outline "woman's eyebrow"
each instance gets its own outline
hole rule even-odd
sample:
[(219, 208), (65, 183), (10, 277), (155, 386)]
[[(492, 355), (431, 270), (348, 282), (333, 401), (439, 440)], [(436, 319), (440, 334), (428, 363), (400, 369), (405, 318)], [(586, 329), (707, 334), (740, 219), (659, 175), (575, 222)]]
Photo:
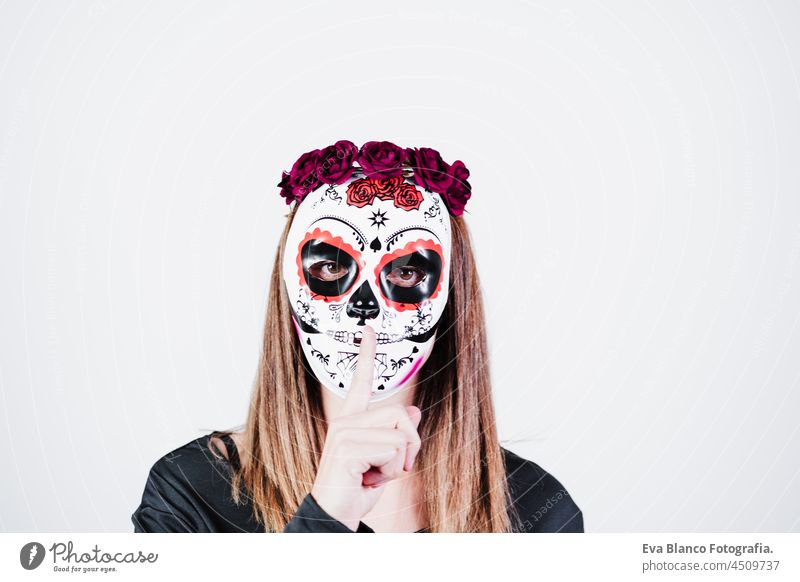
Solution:
[(349, 221), (341, 217), (334, 215), (325, 215), (316, 219), (310, 224), (306, 230), (310, 230), (313, 225), (320, 221), (328, 219), (340, 222), (346, 225), (353, 230), (359, 240), (360, 251), (364, 251), (365, 247), (367, 244), (366, 238), (358, 227)]

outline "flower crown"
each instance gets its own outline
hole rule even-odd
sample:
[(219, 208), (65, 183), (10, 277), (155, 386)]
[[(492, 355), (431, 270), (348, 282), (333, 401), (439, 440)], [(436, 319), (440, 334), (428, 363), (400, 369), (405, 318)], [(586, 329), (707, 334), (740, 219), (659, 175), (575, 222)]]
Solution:
[(363, 176), (370, 181), (401, 177), (429, 191), (439, 193), (452, 216), (460, 216), (471, 195), (471, 187), (468, 181), (469, 171), (460, 160), (448, 165), (436, 150), (429, 148), (402, 148), (388, 141), (369, 141), (358, 148), (349, 140), (341, 140), (323, 149), (316, 149), (305, 153), (294, 163), (290, 172), (282, 172), (282, 179), (277, 185), (281, 188), (280, 195), (285, 198), (288, 205), (295, 200), (298, 204), (311, 192), (323, 184), (339, 185), (345, 182), (352, 176)]

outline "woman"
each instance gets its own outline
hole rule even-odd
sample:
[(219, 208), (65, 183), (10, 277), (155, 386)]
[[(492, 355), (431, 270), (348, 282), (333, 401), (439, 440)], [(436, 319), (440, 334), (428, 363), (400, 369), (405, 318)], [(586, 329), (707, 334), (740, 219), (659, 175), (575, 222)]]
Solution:
[(484, 319), (478, 278), (466, 223), (461, 216), (470, 197), (469, 172), (461, 161), (448, 164), (431, 148), (401, 148), (389, 142), (368, 142), (359, 148), (344, 139), (331, 146), (303, 154), (278, 184), (290, 210), (272, 272), (260, 364), (244, 431), (215, 431), (174, 450), (153, 464), (141, 503), (132, 517), (136, 531), (361, 532), (583, 532), (583, 514), (560, 483), (540, 467), (499, 445), (492, 404)]

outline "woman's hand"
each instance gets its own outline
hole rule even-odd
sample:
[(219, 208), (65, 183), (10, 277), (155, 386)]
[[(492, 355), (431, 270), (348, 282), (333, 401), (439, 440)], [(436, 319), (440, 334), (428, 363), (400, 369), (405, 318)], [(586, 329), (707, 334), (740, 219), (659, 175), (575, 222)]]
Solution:
[(350, 387), (340, 411), (329, 421), (319, 468), (311, 493), (318, 505), (330, 515), (355, 531), (362, 517), (373, 508), (383, 491), (386, 482), (409, 473), (422, 444), (417, 430), (422, 413), (417, 406), (388, 405), (367, 409), (371, 393), (376, 347), (376, 337), (373, 328), (364, 326), (357, 364)]

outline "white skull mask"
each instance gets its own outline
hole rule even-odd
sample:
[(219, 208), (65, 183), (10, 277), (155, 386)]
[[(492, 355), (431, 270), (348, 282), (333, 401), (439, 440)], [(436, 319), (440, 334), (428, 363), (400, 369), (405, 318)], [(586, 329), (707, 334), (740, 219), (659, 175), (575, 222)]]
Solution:
[(294, 322), (306, 358), (319, 383), (343, 398), (346, 394), (356, 365), (363, 326), (368, 324), (376, 330), (377, 338), (371, 402), (379, 401), (398, 391), (420, 368), (430, 354), (435, 338), (437, 325), (446, 305), (448, 295), (451, 245), (450, 220), (446, 207), (438, 194), (420, 189), (400, 177), (379, 180), (353, 177), (341, 185), (324, 185), (309, 194), (298, 207), (288, 235), (283, 261), (283, 278), (294, 315)]

